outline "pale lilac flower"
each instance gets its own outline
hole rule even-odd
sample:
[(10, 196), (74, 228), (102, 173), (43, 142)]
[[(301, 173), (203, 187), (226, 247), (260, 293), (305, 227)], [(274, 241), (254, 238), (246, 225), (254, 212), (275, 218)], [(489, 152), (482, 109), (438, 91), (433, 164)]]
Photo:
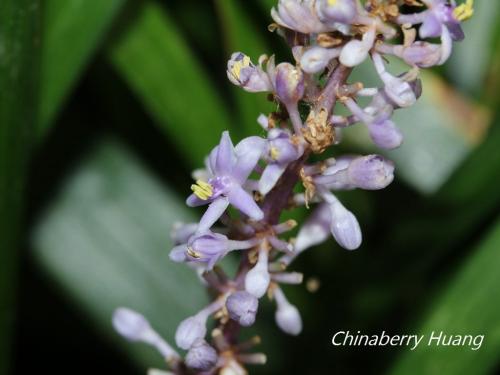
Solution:
[(234, 84), (241, 87), (248, 92), (267, 92), (272, 91), (273, 88), (267, 74), (263, 70), (260, 63), (266, 58), (263, 55), (259, 61), (258, 67), (253, 64), (248, 56), (240, 52), (234, 52), (227, 64), (227, 75), (230, 81)]
[(222, 234), (205, 231), (207, 232), (197, 233), (189, 238), (186, 244), (179, 245), (173, 248), (170, 254), (170, 258), (175, 262), (183, 262), (188, 261), (206, 264), (206, 269), (210, 270), (221, 259), (231, 251), (251, 248), (257, 244), (258, 240), (237, 241), (228, 239), (228, 237)]
[(165, 359), (169, 360), (179, 358), (178, 353), (154, 330), (152, 328), (144, 316), (130, 309), (121, 307), (115, 310), (113, 314), (112, 322), (115, 329), (122, 336), (131, 341), (138, 341), (146, 343), (156, 348)]
[(243, 185), (257, 164), (266, 145), (265, 140), (259, 137), (249, 137), (243, 140), (234, 147), (227, 131), (225, 131), (218, 146), (211, 152), (208, 162), (209, 173), (211, 177), (208, 181), (197, 181), (197, 184), (192, 186), (193, 193), (187, 200), (188, 207), (210, 204), (199, 223), (198, 232), (205, 232), (218, 220), (230, 204), (252, 219), (259, 220), (263, 218), (263, 212), (255, 202), (251, 194), (244, 190)]
[(322, 22), (329, 25), (335, 25), (336, 22), (345, 24), (349, 24), (354, 21), (357, 14), (357, 9), (356, 0), (316, 0), (316, 10), (319, 17)]
[(428, 42), (417, 41), (407, 46), (403, 45), (394, 46), (393, 50), (395, 55), (404, 60), (407, 64), (423, 68), (428, 68), (440, 64), (442, 57), (442, 46), (437, 44), (428, 43)]
[(358, 120), (363, 122), (367, 127), (372, 141), (379, 147), (387, 149), (393, 149), (398, 147), (402, 144), (403, 136), (401, 132), (390, 118), (393, 111), (393, 106), (387, 105), (382, 108), (371, 107), (377, 112), (366, 113), (353, 100), (349, 98), (343, 102)]
[(256, 297), (261, 298), (266, 293), (269, 286), (270, 280), (270, 275), (268, 269), (268, 252), (265, 246), (260, 246), (258, 260), (254, 267), (248, 272), (245, 278), (245, 290)]
[(334, 165), (328, 168), (319, 175), (313, 178), (316, 185), (322, 185), (330, 190), (347, 190), (357, 188), (368, 190), (378, 190), (386, 187), (394, 180), (394, 164), (388, 160), (379, 155), (356, 156), (348, 156), (340, 157)]
[(186, 355), (185, 360), (187, 366), (192, 369), (200, 371), (207, 371), (213, 368), (216, 364), (218, 359), (218, 355), (215, 349), (211, 346), (203, 339), (197, 339), (192, 345)]
[(302, 55), (300, 59), (300, 65), (303, 71), (310, 74), (320, 73), (326, 68), (331, 60), (338, 57), (342, 49), (340, 48), (332, 48), (330, 49), (317, 46), (313, 46), (315, 47), (308, 48)]
[(376, 70), (384, 84), (384, 91), (393, 103), (395, 103), (398, 107), (403, 108), (411, 106), (416, 102), (417, 98), (410, 84), (402, 78), (396, 77), (386, 71), (382, 58), (378, 53), (373, 53), (372, 56)]
[(238, 291), (233, 293), (227, 298), (226, 303), (226, 307), (228, 311), (230, 318), (236, 321), (242, 326), (251, 326), (255, 322), (256, 314), (258, 310), (259, 303), (257, 297), (251, 294), (246, 291)]
[(447, 0), (423, 0), (428, 7), (428, 9), (425, 13), (422, 24), (419, 30), (420, 37), (424, 39), (441, 36), (444, 26), (450, 34), (453, 40), (460, 41), (464, 39), (464, 34), (459, 21), (455, 16), (454, 13), (456, 6), (449, 4)]
[(268, 135), (267, 159), (268, 163), (263, 172), (259, 181), (259, 192), (264, 195), (268, 193), (275, 185), (289, 164), (299, 158), (302, 154), (303, 150), (301, 146), (297, 145), (292, 142), (290, 131), (275, 128), (269, 130)]
[(273, 291), (273, 295), (275, 300), (277, 304), (277, 309), (275, 315), (275, 319), (277, 324), (281, 330), (288, 334), (296, 336), (302, 331), (302, 320), (298, 309), (287, 300), (284, 294), (280, 288), (276, 287)]
[(276, 66), (274, 84), (277, 96), (286, 106), (296, 105), (302, 97), (304, 93), (304, 77), (302, 71), (289, 63), (282, 63)]
[(369, 29), (363, 36), (361, 40), (353, 39), (346, 44), (342, 49), (339, 60), (342, 64), (348, 67), (353, 67), (358, 65), (365, 61), (369, 55), (369, 53), (372, 48), (375, 41), (376, 35), (376, 28), (373, 24)]
[(329, 30), (319, 19), (314, 8), (315, 0), (279, 0), (277, 8), (272, 7), (271, 14), (274, 21), (280, 26), (306, 34), (313, 33), (319, 33), (327, 31)]

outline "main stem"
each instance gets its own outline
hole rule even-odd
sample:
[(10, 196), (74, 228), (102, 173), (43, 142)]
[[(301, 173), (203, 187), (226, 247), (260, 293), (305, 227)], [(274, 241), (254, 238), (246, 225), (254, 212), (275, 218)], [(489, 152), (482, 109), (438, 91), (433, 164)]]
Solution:
[[(288, 206), (293, 195), (293, 191), (300, 177), (300, 172), (312, 152), (307, 148), (302, 157), (288, 166), (276, 185), (266, 196), (261, 206), (264, 213), (264, 218), (262, 222), (266, 228), (272, 225), (278, 224), (282, 211)], [(338, 88), (345, 83), (352, 69), (339, 64), (330, 76), (327, 83), (324, 88), (313, 103), (314, 110), (318, 111), (325, 109), (330, 115), (336, 103)], [(223, 333), (227, 341), (233, 344), (237, 343), (237, 338), (240, 328), (235, 322), (229, 321), (223, 328)], [(251, 267), (248, 260), (248, 250), (242, 252), (240, 265), (236, 276), (234, 280), (244, 280), (245, 275)]]

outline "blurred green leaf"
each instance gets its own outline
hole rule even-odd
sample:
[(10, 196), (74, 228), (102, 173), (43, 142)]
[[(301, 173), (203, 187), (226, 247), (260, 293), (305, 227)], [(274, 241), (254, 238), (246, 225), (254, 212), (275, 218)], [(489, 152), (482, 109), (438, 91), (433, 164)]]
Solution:
[(40, 220), (33, 239), (36, 258), (66, 292), (73, 298), (95, 323), (97, 328), (127, 350), (141, 366), (162, 366), (162, 359), (153, 350), (139, 344), (127, 343), (112, 332), (110, 320), (113, 310), (119, 306), (128, 306), (143, 313), (163, 336), (172, 343), (177, 324), (184, 318), (196, 312), (209, 301), (194, 272), (184, 265), (171, 262), (167, 256), (171, 247), (168, 234), (173, 223), (177, 221), (193, 221), (191, 213), (174, 193), (164, 188), (124, 149), (116, 143), (105, 142), (92, 153), (92, 157), (84, 162), (64, 186), (58, 199)]
[(10, 357), (10, 348), (9, 337), (13, 325), (14, 315), (15, 274), (19, 237), (25, 174), (35, 121), (37, 98), (37, 85), (39, 74), (39, 66), (40, 4), (39, 0), (5, 0), (0, 3), (0, 374), (7, 374)]
[[(248, 14), (239, 2), (220, 0), (215, 0), (215, 4), (223, 31), (222, 33), (224, 38), (226, 55), (227, 60), (233, 52), (241, 51), (251, 57), (252, 61), (256, 64), (260, 55), (271, 53), (266, 42), (262, 36), (266, 35), (256, 28)], [(259, 131), (258, 125), (256, 119), (260, 113), (266, 114), (274, 110), (275, 105), (267, 100), (267, 95), (264, 93), (259, 94), (246, 92), (240, 88), (228, 83), (234, 96), (238, 106), (238, 125), (243, 131), (245, 136), (251, 135)]]
[[(479, 107), (460, 95), (436, 75), (431, 72), (422, 72), (423, 94), (417, 104), (410, 108), (405, 108), (395, 112), (393, 119), (405, 136), (403, 145), (397, 150), (381, 152), (396, 162), (398, 174), (409, 184), (421, 192), (429, 194), (435, 192), (441, 187), (474, 147), (482, 140), (490, 122), (490, 114), (484, 109)], [(380, 150), (375, 148), (369, 138), (365, 127), (359, 125), (345, 130), (346, 141), (370, 152), (380, 152)], [(349, 82), (361, 81), (368, 86), (375, 86), (380, 85), (371, 63), (365, 63), (353, 75)], [(409, 69), (404, 64), (391, 58), (389, 68), (393, 73), (398, 74)]]
[(454, 334), (485, 335), (482, 347), (478, 350), (472, 350), (467, 347), (439, 347), (422, 345), (413, 352), (407, 351), (403, 352), (400, 360), (390, 373), (397, 374), (490, 374), (497, 363), (500, 346), (500, 327), (497, 320), (500, 315), (500, 305), (498, 301), (498, 295), (500, 256), (500, 220), (497, 221), (493, 229), (484, 242), (473, 251), (468, 259), (463, 262), (463, 267), (449, 283), (448, 287), (431, 307), (429, 315), (419, 332), (429, 337), (432, 331), (442, 331), (446, 334)]
[(499, 31), (498, 26), (498, 17), (500, 13), (500, 2), (496, 1), (476, 1), (474, 4), (474, 16), (463, 25), (466, 38), (463, 42), (454, 44), (453, 54), (450, 59), (446, 64), (446, 67), (451, 79), (458, 87), (478, 96), (481, 96), (484, 87), (486, 76), (491, 60), (493, 53), (492, 45), (495, 38)]
[(111, 49), (110, 57), (113, 64), (135, 92), (146, 108), (162, 127), (166, 134), (178, 144), (180, 153), (194, 165), (199, 166), (207, 153), (218, 141), (223, 130), (230, 129), (230, 123), (225, 106), (218, 92), (193, 53), (180, 34), (171, 18), (157, 5), (148, 2), (139, 11), (136, 18)]
[(39, 133), (44, 134), (49, 128), (62, 103), (67, 96), (87, 63), (102, 41), (104, 36), (125, 0), (47, 0), (44, 4), (44, 24), (41, 80), (40, 84), (41, 98), (41, 104), (39, 110)]

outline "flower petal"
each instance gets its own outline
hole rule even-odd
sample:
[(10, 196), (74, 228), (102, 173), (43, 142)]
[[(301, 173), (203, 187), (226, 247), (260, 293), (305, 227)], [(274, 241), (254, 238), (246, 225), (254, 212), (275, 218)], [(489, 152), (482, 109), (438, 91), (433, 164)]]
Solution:
[(214, 200), (208, 207), (204, 214), (200, 220), (197, 232), (199, 233), (204, 232), (209, 230), (212, 226), (222, 215), (227, 208), (229, 204), (228, 198), (221, 197)]
[(265, 148), (266, 142), (262, 137), (253, 136), (244, 139), (236, 145), (235, 150), (237, 161), (231, 173), (233, 177), (239, 184), (243, 184), (246, 180), (257, 164)]
[(230, 173), (235, 160), (234, 151), (234, 147), (230, 138), (228, 131), (224, 131), (219, 144), (218, 149), (215, 166), (215, 171), (217, 175), (222, 175)]
[(261, 209), (256, 203), (251, 195), (238, 185), (235, 185), (228, 194), (228, 199), (231, 204), (245, 214), (251, 218), (255, 220), (261, 220), (264, 215)]
[(280, 165), (275, 163), (273, 164), (268, 164), (264, 170), (261, 177), (259, 181), (259, 192), (264, 195), (268, 193), (276, 184), (279, 179), (286, 169), (286, 165)]

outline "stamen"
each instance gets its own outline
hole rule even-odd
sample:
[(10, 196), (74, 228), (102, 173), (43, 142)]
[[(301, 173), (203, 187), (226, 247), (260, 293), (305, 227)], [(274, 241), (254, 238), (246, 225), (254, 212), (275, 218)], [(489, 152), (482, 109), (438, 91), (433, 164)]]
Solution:
[(201, 180), (197, 180), (195, 184), (191, 185), (191, 189), (197, 197), (201, 199), (202, 200), (206, 200), (210, 198), (213, 194), (213, 189), (212, 185), (206, 182)]
[(203, 256), (198, 252), (197, 252), (193, 249), (194, 248), (188, 247), (187, 252), (187, 254), (193, 258), (198, 259), (199, 259)]
[(232, 75), (238, 80), (240, 79), (241, 71), (244, 68), (250, 67), (251, 61), (249, 57), (245, 55), (241, 60), (235, 62), (231, 70)]
[(271, 147), (270, 152), (271, 159), (276, 161), (279, 157), (280, 153), (278, 149), (275, 147)]
[(467, 20), (471, 18), (474, 14), (474, 10), (473, 6), (474, 4), (474, 0), (467, 0), (466, 2), (462, 4), (455, 8), (453, 12), (454, 16), (457, 20), (462, 22)]
[(337, 4), (337, 0), (328, 0), (328, 5), (331, 6), (335, 6)]

